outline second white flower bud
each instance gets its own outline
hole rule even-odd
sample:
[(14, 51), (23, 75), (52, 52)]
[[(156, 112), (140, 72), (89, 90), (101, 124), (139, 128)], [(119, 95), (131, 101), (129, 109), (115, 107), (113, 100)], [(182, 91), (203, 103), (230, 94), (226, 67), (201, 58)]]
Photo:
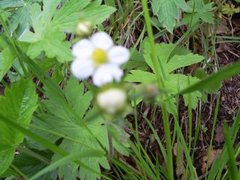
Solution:
[(119, 88), (112, 88), (108, 89), (99, 93), (96, 98), (97, 103), (100, 108), (101, 109), (106, 113), (112, 115), (113, 115), (124, 110), (125, 107), (127, 102), (127, 95), (125, 91)]

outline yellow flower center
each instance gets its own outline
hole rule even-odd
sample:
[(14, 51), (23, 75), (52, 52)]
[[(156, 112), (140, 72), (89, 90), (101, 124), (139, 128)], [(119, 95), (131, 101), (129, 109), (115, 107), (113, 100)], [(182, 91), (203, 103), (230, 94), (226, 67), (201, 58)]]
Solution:
[(98, 48), (97, 48), (93, 51), (92, 55), (92, 59), (95, 65), (98, 65), (96, 66), (103, 64), (107, 62), (107, 52), (105, 50)]

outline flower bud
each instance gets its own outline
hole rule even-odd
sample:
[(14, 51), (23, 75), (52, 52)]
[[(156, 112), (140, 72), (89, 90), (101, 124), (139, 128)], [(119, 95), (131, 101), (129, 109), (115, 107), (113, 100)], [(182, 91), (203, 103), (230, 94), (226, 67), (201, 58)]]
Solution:
[(143, 84), (145, 85), (136, 86), (136, 91), (139, 96), (143, 97), (144, 100), (151, 101), (155, 99), (160, 93), (157, 87), (155, 86), (157, 85), (151, 84)]
[(104, 91), (100, 92), (99, 92), (96, 98), (97, 103), (100, 108), (101, 109), (106, 113), (112, 115), (113, 115), (124, 110), (125, 107), (127, 102), (127, 96), (126, 92), (122, 89), (118, 88), (111, 88)]
[(76, 31), (77, 34), (82, 37), (87, 36), (88, 36), (92, 33), (93, 29), (93, 26), (91, 22), (89, 21), (82, 21), (78, 23)]

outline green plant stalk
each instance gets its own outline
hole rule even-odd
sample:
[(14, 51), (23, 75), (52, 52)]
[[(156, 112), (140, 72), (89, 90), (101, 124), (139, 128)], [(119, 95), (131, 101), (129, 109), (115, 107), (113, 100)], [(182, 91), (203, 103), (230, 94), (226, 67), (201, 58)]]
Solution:
[[(150, 43), (152, 60), (154, 66), (154, 70), (156, 75), (158, 87), (160, 89), (164, 89), (164, 84), (159, 67), (161, 67), (160, 63), (158, 60), (155, 48), (154, 37), (152, 29), (150, 16), (148, 7), (147, 0), (141, 0), (142, 5), (143, 9), (146, 26), (149, 39)], [(163, 121), (164, 131), (166, 138), (167, 151), (168, 161), (166, 162), (168, 171), (168, 174), (170, 179), (174, 179), (173, 170), (173, 165), (172, 150), (171, 135), (170, 131), (170, 127), (167, 110), (166, 111), (166, 106), (163, 102), (162, 105)]]
[(188, 134), (189, 132), (188, 140), (189, 146), (189, 150), (191, 150), (192, 144), (192, 125), (193, 127), (192, 122), (193, 119), (192, 114), (192, 110), (191, 106), (192, 106), (191, 100), (192, 96), (191, 98), (191, 93), (189, 93), (188, 96), (189, 101), (188, 110), (188, 130), (189, 128), (188, 132), (189, 130)]
[(147, 1), (148, 0), (141, 0), (144, 13), (144, 15), (147, 31), (150, 43), (151, 50), (152, 54), (151, 52), (152, 61), (154, 66), (154, 70), (156, 75), (158, 85), (160, 89), (163, 88), (164, 88), (164, 83), (162, 78), (161, 73), (158, 67), (160, 67), (160, 64), (158, 60), (155, 48), (154, 38), (151, 23), (151, 21), (148, 8)]
[(109, 164), (112, 164), (112, 158), (114, 154), (114, 150), (113, 145), (112, 137), (110, 133), (108, 125), (109, 127), (110, 125), (111, 124), (106, 124), (107, 128), (107, 135), (109, 148), (108, 151), (108, 158)]
[[(192, 110), (191, 105), (192, 107), (191, 102), (191, 93), (189, 93), (188, 96), (189, 101), (188, 108), (188, 148), (191, 153), (192, 141), (192, 119), (193, 121), (192, 114)], [(188, 171), (187, 171), (189, 163), (188, 165), (187, 163), (186, 173), (185, 171), (186, 177), (188, 177)]]
[[(199, 135), (201, 124), (201, 117), (202, 119), (201, 112), (201, 103), (200, 103), (198, 112), (198, 116), (196, 121), (195, 132), (193, 145), (193, 149), (195, 149), (197, 142)], [(192, 154), (192, 160), (194, 157), (195, 150), (194, 150)]]

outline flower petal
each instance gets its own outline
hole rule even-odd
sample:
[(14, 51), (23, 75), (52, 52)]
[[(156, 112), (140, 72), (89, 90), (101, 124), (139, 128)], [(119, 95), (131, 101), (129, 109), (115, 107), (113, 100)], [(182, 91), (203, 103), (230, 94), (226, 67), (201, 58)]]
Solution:
[(114, 80), (118, 82), (119, 80), (120, 82), (122, 75), (123, 77), (123, 72), (117, 65), (113, 64), (107, 64), (100, 66), (94, 74), (93, 77), (93, 83), (97, 86), (101, 86), (105, 84), (113, 82)]
[(91, 38), (91, 41), (95, 47), (96, 48), (98, 48), (106, 50), (110, 49), (113, 45), (113, 43), (112, 39), (107, 33), (103, 32), (97, 32), (99, 33), (95, 33)]
[(116, 64), (120, 65), (128, 61), (130, 56), (129, 50), (126, 48), (122, 46), (115, 46), (111, 48), (108, 53), (109, 61), (115, 64)]
[(91, 61), (92, 60), (83, 60), (85, 61), (79, 60), (74, 60), (72, 64), (71, 65), (71, 71), (73, 75), (77, 78), (82, 80), (87, 78), (91, 75), (92, 75), (94, 71), (94, 67)]
[(72, 52), (74, 56), (81, 60), (83, 59), (84, 60), (88, 59), (91, 55), (94, 49), (94, 47), (91, 41), (86, 39), (82, 39), (84, 40), (81, 40), (72, 47)]

